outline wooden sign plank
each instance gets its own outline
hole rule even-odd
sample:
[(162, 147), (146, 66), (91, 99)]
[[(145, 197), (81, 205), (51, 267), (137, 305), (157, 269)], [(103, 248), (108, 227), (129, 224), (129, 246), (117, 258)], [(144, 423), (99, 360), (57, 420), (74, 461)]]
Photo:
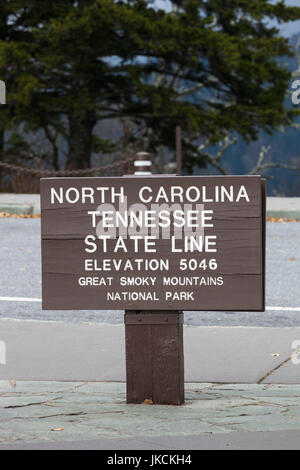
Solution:
[(43, 309), (118, 309), (136, 310), (145, 308), (153, 310), (245, 310), (262, 311), (264, 307), (264, 203), (265, 195), (260, 176), (192, 177), (152, 176), (146, 177), (90, 178), (47, 178), (41, 180), (43, 301)]

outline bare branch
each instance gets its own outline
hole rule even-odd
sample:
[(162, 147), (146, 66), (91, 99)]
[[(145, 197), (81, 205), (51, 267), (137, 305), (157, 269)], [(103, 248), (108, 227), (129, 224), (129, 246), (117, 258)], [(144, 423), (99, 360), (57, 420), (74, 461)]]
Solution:
[(170, 88), (170, 89), (177, 86), (177, 82), (179, 77), (178, 76), (179, 73), (181, 69), (181, 65), (179, 65), (176, 67), (175, 74), (170, 79), (169, 83), (168, 84), (168, 88)]
[(290, 165), (278, 162), (277, 163), (269, 162), (263, 163), (266, 155), (270, 151), (271, 147), (269, 146), (263, 146), (259, 155), (256, 165), (249, 173), (249, 175), (256, 175), (260, 173), (262, 171), (271, 168), (282, 168), (292, 170), (300, 170), (300, 167), (298, 167), (294, 165)]
[(209, 145), (209, 143), (208, 139), (205, 139), (205, 141), (197, 147), (197, 149), (200, 153), (201, 152)]
[(219, 164), (219, 161), (224, 152), (229, 145), (227, 141), (226, 142), (222, 149), (218, 152), (217, 157), (207, 152), (202, 151), (209, 145), (209, 140), (205, 139), (203, 143), (200, 144), (197, 148), (197, 152), (205, 160), (215, 168), (222, 174), (227, 176), (227, 173), (225, 169)]
[(300, 167), (295, 166), (293, 165), (289, 165), (281, 163), (275, 163), (269, 162), (271, 163), (266, 163), (260, 166), (256, 172), (257, 173), (251, 173), (253, 172), (248, 173), (251, 175), (254, 174), (258, 174), (259, 171), (264, 170), (270, 168), (282, 168), (291, 170), (296, 171), (300, 171)]
[(234, 137), (233, 137), (228, 134), (223, 141), (223, 144), (219, 151), (218, 151), (216, 155), (214, 155), (208, 152), (203, 152), (203, 151), (209, 144), (208, 138), (201, 144), (197, 147), (197, 150), (206, 161), (219, 171), (222, 175), (226, 175), (228, 174), (226, 170), (222, 167), (220, 163), (219, 163), (225, 152), (230, 146), (235, 144), (238, 138)]
[(262, 169), (262, 165), (265, 157), (270, 150), (272, 148), (269, 146), (262, 146), (261, 151), (259, 154), (259, 156), (257, 162), (255, 166), (250, 172), (249, 174), (252, 175), (258, 174), (258, 172)]
[(188, 95), (204, 87), (203, 83), (199, 84), (193, 87), (187, 89), (183, 89), (183, 90), (178, 92), (179, 96), (183, 96)]
[(205, 160), (213, 166), (223, 175), (228, 175), (227, 171), (219, 164), (215, 157), (213, 157), (209, 154), (205, 152), (203, 153), (202, 151), (201, 155)]
[(218, 161), (222, 158), (225, 152), (230, 146), (235, 144), (237, 142), (237, 138), (228, 135), (228, 136), (225, 137), (223, 146), (219, 151), (215, 157), (215, 160)]

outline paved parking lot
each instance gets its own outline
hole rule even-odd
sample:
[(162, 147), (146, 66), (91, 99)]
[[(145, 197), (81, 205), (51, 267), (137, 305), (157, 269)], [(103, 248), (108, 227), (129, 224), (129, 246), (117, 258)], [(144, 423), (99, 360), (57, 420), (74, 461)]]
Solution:
[[(0, 219), (0, 262), (2, 267), (0, 275), (0, 318), (31, 319), (58, 321), (119, 323), (123, 323), (123, 311), (42, 311), (40, 302), (41, 294), (40, 226), (40, 219)], [(185, 312), (185, 323), (189, 325), (248, 326), (262, 326), (277, 327), (300, 326), (300, 223), (267, 223), (267, 276), (266, 301), (267, 309), (265, 313), (251, 312)]]

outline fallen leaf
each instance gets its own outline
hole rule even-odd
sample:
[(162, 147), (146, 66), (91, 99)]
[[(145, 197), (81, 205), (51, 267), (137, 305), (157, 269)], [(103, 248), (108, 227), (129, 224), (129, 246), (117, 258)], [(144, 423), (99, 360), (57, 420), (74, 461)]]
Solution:
[(143, 403), (144, 404), (153, 404), (153, 402), (152, 398), (148, 399), (145, 399)]
[(59, 432), (64, 431), (64, 428), (62, 427), (58, 428), (54, 428), (50, 430), (54, 432)]
[(287, 219), (275, 217), (267, 217), (266, 220), (267, 222), (278, 223), (295, 222), (300, 222), (300, 220), (293, 218), (287, 218)]
[(271, 356), (274, 357), (278, 357), (281, 355), (278, 353), (272, 353)]
[(0, 212), (0, 218), (20, 218), (24, 219), (31, 218), (41, 218), (41, 215), (21, 214), (13, 214), (5, 212)]

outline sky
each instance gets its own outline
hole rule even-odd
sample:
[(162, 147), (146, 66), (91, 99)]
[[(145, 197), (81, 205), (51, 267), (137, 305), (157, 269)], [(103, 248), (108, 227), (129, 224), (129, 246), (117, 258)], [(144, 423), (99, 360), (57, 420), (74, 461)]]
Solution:
[[(290, 36), (296, 33), (299, 33), (300, 29), (300, 21), (295, 21), (297, 22), (291, 22), (286, 24), (281, 27), (282, 33), (286, 36)], [(300, 6), (300, 0), (286, 0), (285, 2), (287, 5), (294, 6)]]
[[(299, 21), (287, 23), (281, 26), (280, 27), (281, 30), (283, 35), (289, 37), (296, 33), (300, 32), (300, 19)], [(168, 0), (156, 0), (156, 5), (161, 8), (168, 10), (170, 9), (170, 1)], [(285, 4), (292, 6), (300, 6), (300, 0), (285, 0)], [(272, 21), (271, 24), (275, 24)], [(276, 2), (276, 0), (273, 1)]]

